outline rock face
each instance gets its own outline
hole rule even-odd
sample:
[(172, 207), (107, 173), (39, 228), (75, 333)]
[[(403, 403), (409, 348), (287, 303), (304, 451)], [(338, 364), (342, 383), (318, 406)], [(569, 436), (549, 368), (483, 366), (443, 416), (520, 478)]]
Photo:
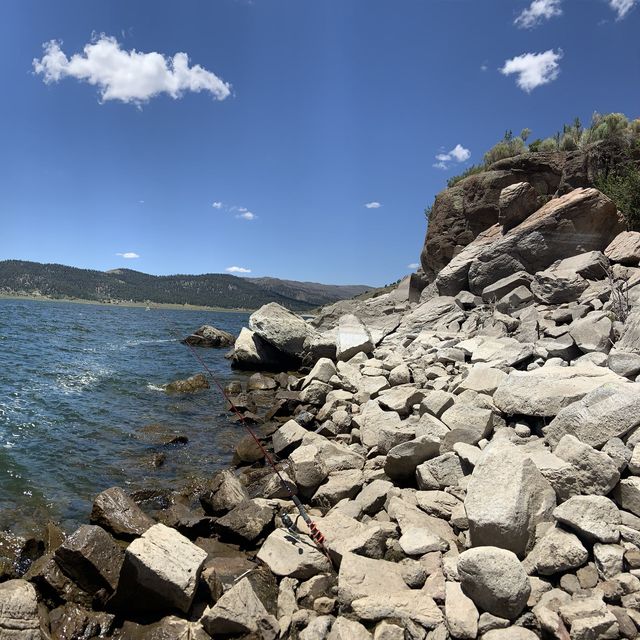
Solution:
[(505, 187), (525, 181), (530, 183), (540, 195), (553, 194), (561, 181), (563, 157), (559, 154), (526, 154), (514, 158), (510, 158), (492, 165), (491, 169), (475, 176), (471, 176), (437, 195), (430, 217), (430, 222), (421, 256), (421, 262), (425, 274), (432, 276), (446, 266), (456, 251), (470, 243), (480, 233), (498, 222), (500, 194)]
[(206, 347), (225, 347), (232, 346), (235, 341), (235, 337), (231, 334), (225, 331), (216, 328), (210, 325), (203, 325), (192, 334), (183, 339), (182, 342), (193, 346)]
[[(161, 610), (165, 607), (174, 608), (186, 613), (190, 608), (195, 594), (203, 564), (207, 556), (206, 552), (195, 545), (177, 531), (162, 524), (156, 524), (129, 545), (126, 551), (125, 560), (119, 580), (117, 597), (123, 602), (132, 597), (136, 598), (134, 607), (143, 610)], [(131, 607), (131, 602), (126, 606)]]
[(496, 225), (484, 231), (449, 263), (438, 275), (436, 282), (441, 295), (454, 295), (464, 289), (480, 295), (484, 288), (496, 281), (518, 271), (534, 273), (544, 270), (558, 259), (588, 251), (602, 251), (622, 228), (622, 222), (618, 219), (615, 204), (596, 189), (576, 189), (564, 196), (550, 201), (520, 224), (503, 235), (501, 229)]
[(457, 565), (459, 578), (463, 589), (481, 609), (502, 618), (513, 619), (520, 615), (527, 603), (531, 590), (528, 577), (516, 555), (508, 550), (487, 546), (466, 550), (459, 556)]
[(474, 470), (469, 482), (465, 504), (472, 546), (490, 545), (509, 550), (522, 557), (533, 544), (536, 527), (539, 523), (552, 520), (551, 514), (556, 502), (555, 492), (533, 463), (522, 455), (515, 446), (507, 442), (496, 442), (487, 448)]
[(38, 612), (38, 603), (35, 589), (30, 583), (24, 580), (10, 580), (0, 584), (0, 637), (4, 640), (41, 640), (40, 624)]

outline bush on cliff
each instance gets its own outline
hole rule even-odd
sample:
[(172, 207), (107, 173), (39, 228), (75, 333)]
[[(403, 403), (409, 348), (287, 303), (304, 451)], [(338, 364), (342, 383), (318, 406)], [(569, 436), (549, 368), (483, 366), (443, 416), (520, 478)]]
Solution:
[(619, 210), (624, 216), (629, 230), (640, 230), (640, 170), (634, 166), (628, 165), (620, 169), (611, 172), (607, 175), (603, 174), (596, 179), (596, 187), (614, 201)]

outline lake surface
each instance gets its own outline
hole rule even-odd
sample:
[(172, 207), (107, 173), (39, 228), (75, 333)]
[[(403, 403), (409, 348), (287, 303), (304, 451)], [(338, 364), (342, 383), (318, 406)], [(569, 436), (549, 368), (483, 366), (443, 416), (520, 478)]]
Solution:
[[(238, 440), (244, 435), (243, 428), (230, 422), (221, 394), (214, 388), (190, 396), (165, 394), (160, 385), (201, 372), (201, 366), (179, 339), (206, 322), (237, 335), (248, 320), (248, 314), (116, 307), (85, 304), (0, 299), (0, 530), (27, 531), (31, 525), (53, 519), (67, 529), (87, 520), (95, 494), (115, 484), (129, 490), (141, 488), (182, 486), (192, 477), (201, 477), (227, 465)], [(232, 372), (224, 354), (227, 349), (198, 349), (204, 359), (221, 383), (245, 377), (242, 373)], [(188, 444), (166, 446), (165, 442), (178, 433), (189, 437)], [(165, 452), (166, 460), (161, 467), (154, 466), (154, 456)]]

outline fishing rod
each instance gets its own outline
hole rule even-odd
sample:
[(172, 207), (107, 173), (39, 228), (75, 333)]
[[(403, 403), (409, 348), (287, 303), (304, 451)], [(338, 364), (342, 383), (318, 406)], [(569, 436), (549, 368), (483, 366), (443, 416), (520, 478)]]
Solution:
[[(307, 512), (303, 504), (291, 488), (290, 483), (285, 480), (272, 457), (254, 431), (249, 425), (244, 415), (235, 404), (230, 396), (201, 356), (189, 342), (181, 340), (188, 348), (191, 353), (223, 396), (238, 419), (254, 441), (277, 476), (283, 488), (296, 507), (300, 515), (308, 528), (310, 536), (318, 548), (329, 560), (333, 564), (330, 556), (325, 546), (325, 537)], [(286, 528), (292, 529), (293, 523), (285, 513), (282, 518)], [(167, 324), (171, 325), (169, 319), (156, 308)], [(178, 334), (177, 329), (173, 332)]]

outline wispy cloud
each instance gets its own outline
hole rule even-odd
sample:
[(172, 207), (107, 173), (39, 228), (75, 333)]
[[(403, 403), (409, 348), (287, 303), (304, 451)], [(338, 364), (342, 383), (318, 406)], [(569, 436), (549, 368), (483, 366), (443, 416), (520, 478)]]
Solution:
[(211, 206), (216, 209), (220, 209), (223, 207), (223, 203), (219, 201), (214, 201)]
[(101, 101), (115, 100), (139, 105), (164, 92), (176, 100), (186, 92), (208, 92), (217, 100), (223, 100), (230, 95), (230, 85), (211, 72), (198, 65), (189, 66), (189, 59), (186, 53), (180, 52), (171, 57), (155, 52), (143, 53), (135, 50), (125, 51), (115, 38), (101, 34), (85, 45), (82, 53), (73, 54), (70, 58), (62, 51), (60, 41), (52, 40), (43, 44), (44, 56), (33, 59), (33, 67), (36, 74), (42, 75), (45, 84), (54, 83), (68, 77), (99, 87)]
[(544, 21), (562, 15), (561, 0), (533, 0), (528, 8), (525, 9), (515, 18), (514, 23), (517, 27), (528, 29), (536, 27)]
[(249, 221), (255, 220), (257, 217), (253, 212), (249, 211), (244, 211), (240, 213), (235, 217)]
[(230, 206), (225, 205), (222, 201), (214, 201), (211, 206), (215, 209), (222, 210), (226, 212), (235, 214), (235, 218), (250, 221), (256, 220), (258, 216), (247, 208), (243, 206), (234, 205)]
[(407, 265), (408, 270), (409, 269), (416, 269), (420, 267), (421, 266), (417, 263), (411, 263)]
[(454, 148), (447, 152), (443, 152), (436, 155), (435, 158), (437, 162), (433, 164), (433, 167), (441, 169), (448, 169), (451, 164), (464, 162), (470, 158), (471, 154), (470, 150), (464, 147), (460, 144), (457, 144)]
[(233, 273), (237, 273), (246, 274), (251, 273), (251, 269), (243, 268), (245, 267), (234, 266), (230, 266), (225, 269), (226, 272)]
[(608, 0), (609, 5), (617, 14), (617, 20), (621, 20), (625, 18), (628, 13), (638, 4), (639, 0)]
[(365, 207), (369, 209), (376, 209), (382, 207), (381, 203), (376, 201), (372, 201), (364, 204)]
[(116, 253), (116, 255), (121, 257), (125, 259), (135, 259), (140, 258), (140, 255), (134, 252), (124, 252), (122, 253)]
[(564, 54), (560, 48), (557, 53), (553, 50), (549, 50), (541, 53), (526, 53), (505, 61), (504, 66), (499, 70), (502, 74), (507, 75), (516, 74), (516, 85), (526, 92), (530, 92), (534, 89), (542, 85), (550, 83), (557, 78), (560, 72), (559, 62)]
[(480, 69), (481, 71), (486, 72), (488, 69), (489, 68), (487, 64), (486, 63), (482, 63), (484, 64), (481, 64)]

